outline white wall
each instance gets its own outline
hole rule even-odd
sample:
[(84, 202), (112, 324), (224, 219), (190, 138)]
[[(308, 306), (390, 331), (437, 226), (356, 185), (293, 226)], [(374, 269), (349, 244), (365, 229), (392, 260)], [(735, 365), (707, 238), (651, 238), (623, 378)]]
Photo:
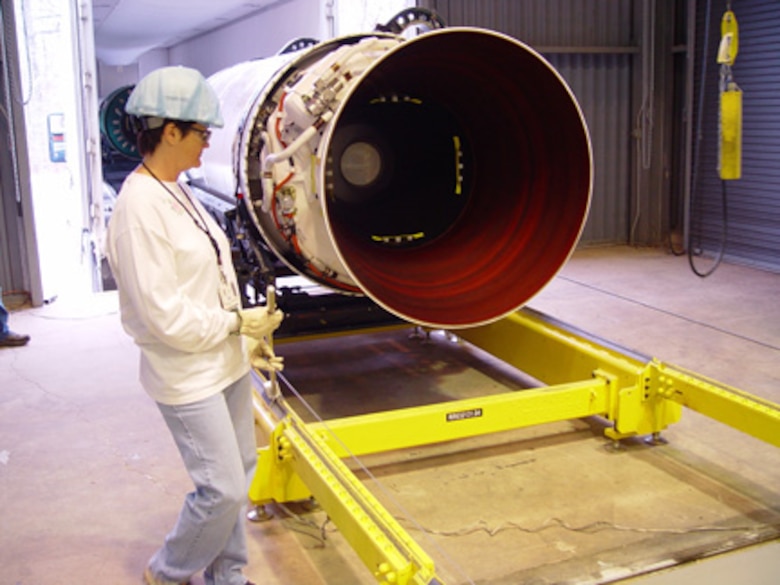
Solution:
[(110, 66), (98, 62), (99, 92), (99, 99), (105, 99), (111, 92), (120, 87), (135, 84), (139, 78), (138, 69), (138, 64), (123, 66)]
[(122, 67), (99, 64), (100, 96), (105, 97), (116, 88), (134, 83), (154, 69), (168, 65), (182, 65), (196, 68), (207, 76), (240, 62), (275, 55), (292, 40), (306, 37), (321, 40), (349, 34), (372, 31), (376, 23), (385, 23), (402, 9), (415, 6), (415, 0), (288, 0), (274, 5), (252, 16), (181, 43), (169, 49), (153, 50), (143, 55), (135, 65)]
[(148, 73), (156, 69), (172, 64), (183, 64), (170, 61), (169, 50), (165, 49), (156, 49), (143, 54), (136, 63), (130, 65), (116, 66), (98, 62), (98, 68), (100, 99), (105, 98), (116, 89), (129, 85), (133, 85)]
[(184, 64), (170, 60), (170, 51), (166, 49), (156, 49), (146, 53), (140, 57), (138, 64), (138, 79), (140, 79), (152, 71), (159, 68), (169, 65), (173, 65)]
[(326, 24), (325, 3), (320, 0), (294, 0), (280, 4), (246, 19), (226, 26), (175, 46), (169, 50), (169, 63), (194, 67), (207, 76), (236, 63), (259, 58), (264, 58), (274, 55), (290, 41), (297, 38), (306, 37), (324, 40), (323, 33), (327, 34)]

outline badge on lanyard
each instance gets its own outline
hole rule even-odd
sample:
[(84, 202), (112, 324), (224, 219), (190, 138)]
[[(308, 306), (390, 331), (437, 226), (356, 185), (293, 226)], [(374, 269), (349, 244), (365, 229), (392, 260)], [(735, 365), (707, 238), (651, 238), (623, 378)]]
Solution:
[(236, 310), (240, 308), (240, 301), (238, 289), (235, 280), (230, 278), (226, 275), (224, 266), (220, 265), (219, 268), (220, 277), (219, 294), (220, 302), (223, 309), (230, 311)]

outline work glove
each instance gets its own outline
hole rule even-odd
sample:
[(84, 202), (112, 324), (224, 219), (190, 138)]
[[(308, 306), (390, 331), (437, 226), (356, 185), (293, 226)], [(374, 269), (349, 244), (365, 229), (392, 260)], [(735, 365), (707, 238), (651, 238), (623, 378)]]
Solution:
[(265, 337), (270, 336), (281, 324), (283, 317), (282, 311), (277, 309), (269, 314), (267, 307), (255, 307), (238, 311), (241, 323), (240, 322), (239, 334), (259, 340)]
[(250, 356), (250, 362), (253, 368), (262, 370), (280, 372), (283, 368), (283, 357), (275, 355), (269, 343), (263, 339), (257, 341), (257, 343)]

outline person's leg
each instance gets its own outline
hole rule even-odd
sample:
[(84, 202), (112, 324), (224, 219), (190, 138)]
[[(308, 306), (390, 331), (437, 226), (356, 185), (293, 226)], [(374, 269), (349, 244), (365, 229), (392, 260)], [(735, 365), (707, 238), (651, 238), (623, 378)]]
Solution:
[(9, 314), (6, 308), (3, 303), (2, 298), (2, 288), (0, 288), (0, 339), (4, 338), (8, 335), (9, 331), (8, 321), (9, 319)]
[[(257, 452), (254, 423), (251, 378), (247, 375), (230, 387), (224, 392), (240, 451), (245, 475), (245, 496), (253, 479), (257, 461)], [(241, 512), (225, 547), (204, 573), (205, 585), (244, 585), (246, 580), (241, 571), (248, 561), (245, 524), (247, 501), (245, 497)]]
[(21, 335), (10, 330), (9, 323), (9, 313), (2, 300), (2, 287), (0, 287), (0, 347), (16, 347), (26, 345), (30, 339), (29, 335)]
[[(158, 405), (178, 447), (195, 488), (186, 498), (175, 527), (167, 536), (164, 545), (150, 560), (150, 569), (155, 577), (181, 583), (212, 564), (232, 538), (246, 501), (247, 493), (245, 465), (233, 425), (233, 419), (226, 397), (226, 391), (204, 400), (183, 406)], [(236, 552), (236, 563), (247, 564), (245, 549), (242, 555)], [(224, 585), (243, 585), (244, 580), (239, 576), (235, 583), (227, 581)]]

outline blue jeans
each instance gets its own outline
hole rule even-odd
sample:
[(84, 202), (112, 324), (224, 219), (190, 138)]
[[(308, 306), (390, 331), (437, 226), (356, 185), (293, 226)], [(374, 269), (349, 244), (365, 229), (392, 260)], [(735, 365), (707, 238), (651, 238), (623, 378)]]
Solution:
[(8, 321), (9, 319), (9, 314), (6, 308), (3, 303), (2, 298), (2, 288), (0, 288), (0, 339), (4, 338), (8, 335), (9, 331)]
[(245, 585), (246, 580), (241, 571), (248, 561), (245, 526), (248, 487), (253, 477), (257, 461), (252, 399), (251, 378), (247, 374), (220, 393), (199, 402), (177, 406), (157, 404), (173, 436), (195, 488), (186, 498), (175, 527), (166, 537), (164, 545), (151, 559), (150, 568), (155, 577), (183, 583), (202, 569), (206, 585)]

